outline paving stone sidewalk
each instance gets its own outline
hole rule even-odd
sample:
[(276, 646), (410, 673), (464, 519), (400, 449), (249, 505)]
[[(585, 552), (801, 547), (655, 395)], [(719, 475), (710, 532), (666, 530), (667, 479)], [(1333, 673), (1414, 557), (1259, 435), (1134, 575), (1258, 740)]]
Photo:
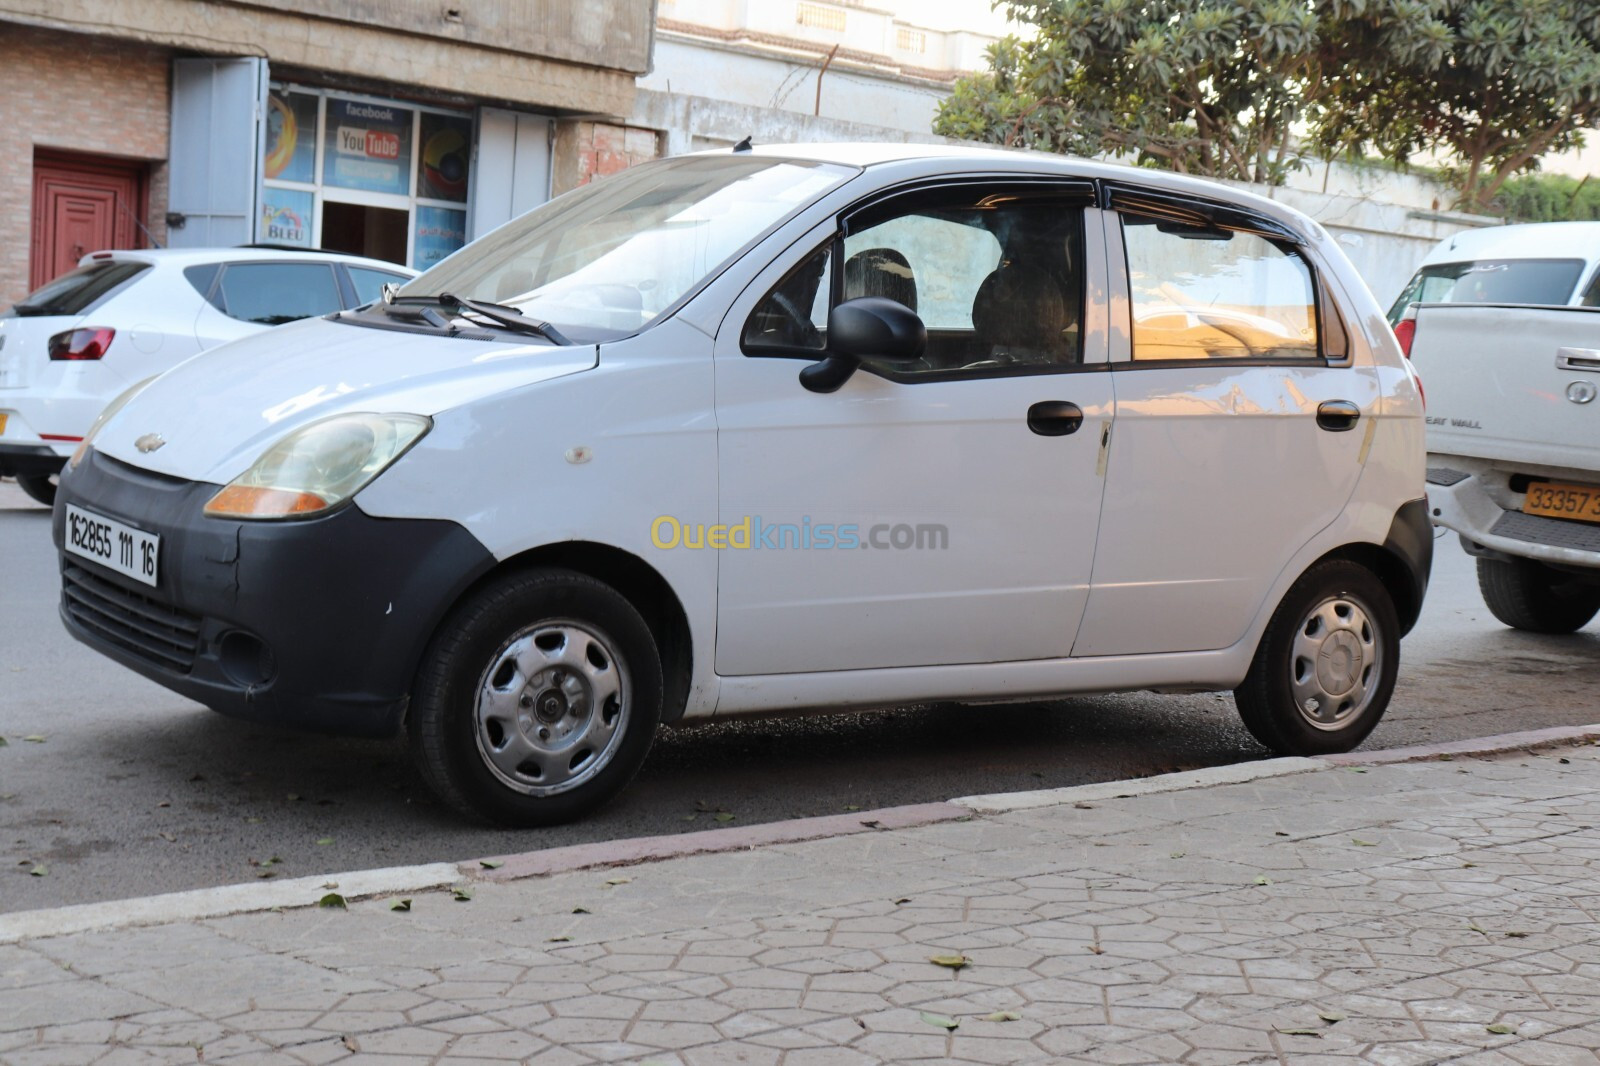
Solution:
[[(1050, 806), (802, 842), (473, 885), (467, 902), (442, 889), (414, 895), (409, 912), (390, 910), (391, 899), (41, 939), (0, 946), (0, 1064), (63, 1063), (486, 1063), (839, 1064), (876, 1062), (1301, 1063), (1597, 1064), (1600, 1055), (1600, 749), (1590, 745), (1492, 757), (1330, 768), (1239, 784)], [(955, 970), (929, 960), (954, 954), (971, 961)]]

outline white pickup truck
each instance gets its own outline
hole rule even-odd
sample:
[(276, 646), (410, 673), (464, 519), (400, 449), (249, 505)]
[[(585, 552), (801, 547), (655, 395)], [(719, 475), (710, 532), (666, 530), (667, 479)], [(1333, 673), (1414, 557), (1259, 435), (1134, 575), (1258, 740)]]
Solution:
[(1461, 236), (1432, 253), (1395, 308), (1396, 330), (1424, 384), (1427, 405), (1428, 489), (1432, 521), (1459, 534), (1464, 549), (1476, 558), (1483, 599), (1497, 619), (1514, 628), (1543, 633), (1568, 633), (1586, 626), (1600, 611), (1600, 310), (1599, 224), (1509, 227)]

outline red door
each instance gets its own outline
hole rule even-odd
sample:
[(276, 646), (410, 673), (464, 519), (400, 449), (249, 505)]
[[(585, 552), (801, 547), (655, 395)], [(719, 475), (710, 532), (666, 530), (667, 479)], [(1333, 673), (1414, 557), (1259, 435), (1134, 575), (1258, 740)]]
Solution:
[(142, 246), (136, 221), (145, 209), (144, 169), (143, 165), (96, 157), (36, 152), (33, 172), (32, 237), (30, 253), (30, 288), (36, 288), (74, 268), (83, 254), (102, 249), (128, 249)]

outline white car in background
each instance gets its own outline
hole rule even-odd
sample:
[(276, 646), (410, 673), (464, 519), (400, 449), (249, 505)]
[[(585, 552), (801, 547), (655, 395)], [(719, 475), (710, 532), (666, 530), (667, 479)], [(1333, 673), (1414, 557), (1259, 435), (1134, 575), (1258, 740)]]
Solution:
[(287, 322), (361, 306), (380, 298), (383, 284), (403, 284), (417, 273), (395, 264), (348, 255), (269, 248), (226, 248), (191, 250), (98, 251), (85, 256), (75, 270), (45, 285), (0, 314), (0, 475), (16, 477), (23, 490), (41, 503), (53, 503), (56, 475), (106, 403), (130, 386), (209, 348)]

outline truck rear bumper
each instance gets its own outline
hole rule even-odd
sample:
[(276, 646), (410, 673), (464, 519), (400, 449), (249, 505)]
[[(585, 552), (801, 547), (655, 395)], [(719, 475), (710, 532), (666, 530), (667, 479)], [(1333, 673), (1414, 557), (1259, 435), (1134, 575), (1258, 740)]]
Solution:
[(1518, 479), (1531, 475), (1590, 484), (1600, 483), (1600, 473), (1509, 469), (1500, 464), (1465, 457), (1429, 455), (1428, 494), (1430, 513), (1434, 523), (1460, 534), (1465, 549), (1472, 555), (1526, 558), (1558, 566), (1600, 569), (1600, 524), (1528, 515), (1521, 510), (1526, 488), (1519, 487)]

